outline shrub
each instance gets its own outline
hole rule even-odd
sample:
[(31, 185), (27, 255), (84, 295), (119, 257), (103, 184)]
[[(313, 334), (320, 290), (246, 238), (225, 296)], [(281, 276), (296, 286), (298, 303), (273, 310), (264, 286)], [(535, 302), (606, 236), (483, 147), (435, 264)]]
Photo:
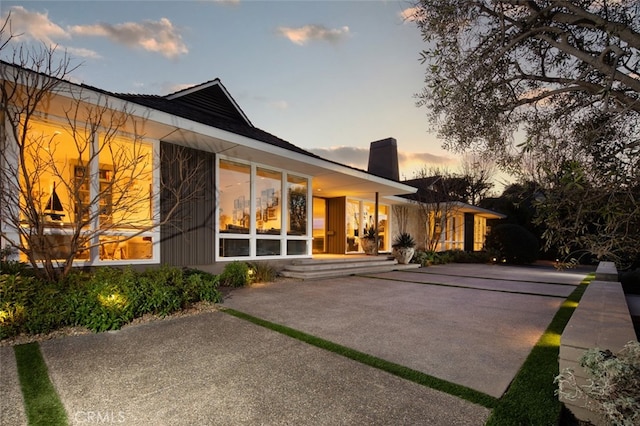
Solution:
[(636, 341), (630, 341), (616, 356), (609, 350), (604, 351), (597, 348), (586, 351), (580, 360), (580, 364), (588, 374), (589, 379), (585, 385), (579, 385), (572, 370), (566, 370), (556, 377), (555, 381), (559, 384), (558, 394), (569, 400), (575, 400), (586, 396), (590, 408), (605, 415), (613, 425), (640, 425), (640, 343)]
[(444, 264), (448, 263), (452, 261), (452, 257), (449, 253), (445, 252), (423, 251), (419, 249), (414, 255), (410, 263), (420, 263), (423, 267), (431, 265)]
[(270, 282), (275, 280), (276, 276), (276, 270), (269, 263), (265, 262), (255, 262), (250, 265), (251, 281), (254, 282)]
[(249, 267), (247, 263), (238, 261), (234, 261), (225, 265), (224, 269), (220, 277), (220, 285), (231, 287), (241, 287), (246, 285), (251, 282), (249, 274)]
[(98, 268), (92, 273), (74, 271), (58, 283), (43, 282), (34, 277), (17, 274), (0, 274), (0, 338), (6, 338), (22, 333), (45, 333), (67, 325), (84, 326), (94, 331), (118, 329), (136, 317), (149, 313), (165, 316), (200, 300), (215, 302), (220, 301), (217, 276), (194, 270), (182, 270), (165, 266), (139, 273), (130, 269)]
[(32, 270), (24, 263), (18, 261), (8, 260), (12, 255), (16, 253), (16, 250), (9, 247), (4, 248), (0, 249), (0, 274), (12, 274), (33, 275)]
[(533, 263), (537, 259), (539, 247), (536, 237), (522, 226), (515, 224), (500, 224), (493, 227), (486, 237), (485, 248), (490, 254), (500, 260), (508, 263), (521, 264)]
[(185, 269), (183, 272), (184, 277), (188, 282), (188, 286), (193, 287), (197, 289), (197, 299), (202, 301), (215, 302), (221, 302), (221, 294), (218, 289), (219, 281), (219, 277), (213, 274), (193, 269)]
[(477, 251), (471, 252), (460, 250), (452, 250), (448, 252), (451, 256), (454, 263), (490, 263), (491, 257), (489, 253), (485, 251)]
[(25, 325), (28, 319), (29, 312), (27, 308), (37, 292), (38, 284), (36, 278), (19, 275), (2, 274), (0, 277), (0, 338), (5, 338), (17, 334)]

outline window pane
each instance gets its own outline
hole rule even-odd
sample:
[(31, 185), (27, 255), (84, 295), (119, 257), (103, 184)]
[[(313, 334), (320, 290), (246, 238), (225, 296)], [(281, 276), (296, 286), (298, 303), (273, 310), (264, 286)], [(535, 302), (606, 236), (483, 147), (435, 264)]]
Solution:
[[(100, 139), (98, 159), (99, 163), (96, 187), (99, 191), (95, 199), (99, 204), (99, 223), (102, 228), (128, 228), (133, 229), (148, 228), (152, 223), (153, 214), (152, 205), (153, 150), (151, 145), (139, 139), (132, 139), (108, 135)], [(76, 179), (80, 174), (76, 173)]]
[(258, 168), (256, 182), (256, 227), (257, 233), (270, 234), (280, 234), (282, 226), (281, 205), (281, 184), (282, 178), (280, 172), (276, 172), (266, 169)]
[[(23, 154), (24, 164), (31, 188), (30, 199), (36, 214), (44, 218), (45, 222), (49, 222), (56, 225), (67, 225), (75, 221), (74, 209), (75, 205), (73, 171), (72, 165), (80, 162), (87, 165), (89, 158), (89, 148), (87, 138), (83, 137), (80, 128), (74, 137), (72, 130), (58, 124), (32, 121), (25, 149)], [(21, 219), (26, 223), (32, 222), (32, 218), (26, 217), (23, 213), (34, 211), (25, 207), (26, 202), (25, 175), (20, 172), (21, 196)]]
[(153, 254), (153, 246), (151, 237), (138, 237), (128, 238), (120, 236), (102, 236), (100, 239), (99, 256), (101, 260), (122, 260), (145, 259), (151, 259)]
[(256, 244), (257, 248), (257, 256), (273, 256), (280, 255), (280, 240), (266, 240), (258, 239)]
[(219, 220), (220, 232), (227, 233), (249, 233), (250, 225), (250, 166), (225, 160), (221, 160), (219, 170)]
[(245, 257), (250, 255), (250, 249), (249, 240), (241, 239), (220, 239), (219, 257)]
[(307, 229), (308, 205), (307, 193), (308, 183), (307, 179), (289, 175), (287, 180), (288, 202), (288, 214), (289, 218), (288, 229), (287, 228), (288, 235), (307, 235)]
[(287, 240), (287, 255), (307, 255), (307, 240)]
[(363, 228), (360, 224), (360, 201), (348, 200), (346, 208), (347, 210), (346, 224), (347, 252), (356, 252), (360, 250), (359, 237)]
[[(377, 224), (379, 239), (379, 250), (389, 250), (388, 219), (389, 206), (378, 204), (378, 224)], [(364, 213), (365, 228), (372, 226), (375, 226), (375, 203), (367, 202), (363, 203)]]

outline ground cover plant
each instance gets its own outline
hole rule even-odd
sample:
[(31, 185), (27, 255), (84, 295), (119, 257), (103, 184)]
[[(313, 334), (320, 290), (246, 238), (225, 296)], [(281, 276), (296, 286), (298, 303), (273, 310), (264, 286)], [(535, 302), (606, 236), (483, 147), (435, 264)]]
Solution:
[(488, 263), (491, 261), (491, 257), (490, 253), (483, 251), (468, 252), (461, 250), (451, 250), (439, 252), (431, 251), (417, 250), (412, 258), (411, 263), (417, 263), (424, 267), (434, 265), (452, 263)]
[(573, 371), (568, 368), (555, 378), (559, 386), (558, 394), (570, 400), (575, 400), (586, 397), (588, 402), (587, 407), (604, 415), (611, 424), (617, 426), (630, 426), (640, 424), (640, 343), (636, 341), (629, 341), (620, 352), (614, 354), (609, 350), (602, 350), (598, 348), (593, 348), (586, 351), (579, 361), (581, 366), (588, 374), (587, 384), (579, 384)]
[(120, 269), (106, 267), (90, 272), (75, 271), (62, 280), (55, 282), (45, 282), (30, 274), (28, 270), (12, 273), (0, 272), (0, 339), (15, 336), (22, 333), (29, 334), (47, 333), (66, 326), (82, 326), (96, 332), (120, 328), (135, 318), (148, 314), (154, 314), (162, 317), (201, 301), (217, 303), (222, 299), (218, 289), (219, 277), (199, 271), (181, 269), (164, 266), (139, 273), (130, 268)]

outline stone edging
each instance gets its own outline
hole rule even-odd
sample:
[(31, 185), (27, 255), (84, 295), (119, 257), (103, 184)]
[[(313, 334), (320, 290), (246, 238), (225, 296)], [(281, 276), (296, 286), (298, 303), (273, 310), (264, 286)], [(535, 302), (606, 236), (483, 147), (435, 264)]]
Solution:
[[(601, 262), (596, 272), (596, 279), (589, 284), (562, 335), (559, 356), (559, 370), (563, 371), (567, 367), (573, 369), (578, 384), (586, 384), (586, 374), (578, 361), (587, 349), (594, 348), (608, 349), (615, 353), (621, 350), (625, 344), (636, 339), (636, 335), (625, 297), (615, 266), (612, 262)], [(589, 421), (595, 425), (606, 424), (601, 416), (586, 408), (586, 400), (569, 401), (559, 398), (579, 420)]]

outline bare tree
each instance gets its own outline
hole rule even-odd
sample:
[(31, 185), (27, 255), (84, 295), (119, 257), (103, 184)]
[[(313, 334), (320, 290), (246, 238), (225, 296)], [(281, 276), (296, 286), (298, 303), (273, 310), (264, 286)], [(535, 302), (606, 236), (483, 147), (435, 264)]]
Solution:
[(460, 165), (461, 176), (466, 182), (466, 201), (473, 205), (478, 205), (482, 199), (486, 198), (493, 187), (493, 181), (497, 173), (497, 167), (494, 161), (486, 155), (474, 152), (468, 152), (463, 155)]
[(425, 166), (414, 174), (414, 178), (404, 182), (418, 189), (412, 198), (420, 213), (420, 221), (425, 225), (424, 242), (425, 251), (436, 251), (442, 239), (443, 233), (447, 232), (447, 222), (460, 208), (459, 188), (456, 187), (460, 181), (445, 169)]
[[(170, 160), (184, 165), (170, 182), (162, 182), (159, 186), (168, 197), (161, 217), (158, 191), (154, 191), (154, 180), (160, 180), (158, 172), (161, 160), (144, 134), (145, 119), (124, 103), (115, 103), (109, 96), (68, 83), (66, 79), (75, 68), (66, 54), (59, 54), (54, 46), (29, 49), (20, 46), (12, 50), (13, 64), (0, 63), (1, 146), (0, 161), (0, 235), (5, 244), (17, 250), (43, 279), (56, 280), (68, 274), (74, 265), (74, 260), (95, 258), (97, 254), (103, 259), (123, 258), (117, 251), (126, 242), (170, 222), (180, 205), (199, 195), (192, 185), (200, 165), (185, 167), (189, 160), (181, 154)], [(12, 37), (5, 24), (0, 39), (0, 46), (6, 49)]]

